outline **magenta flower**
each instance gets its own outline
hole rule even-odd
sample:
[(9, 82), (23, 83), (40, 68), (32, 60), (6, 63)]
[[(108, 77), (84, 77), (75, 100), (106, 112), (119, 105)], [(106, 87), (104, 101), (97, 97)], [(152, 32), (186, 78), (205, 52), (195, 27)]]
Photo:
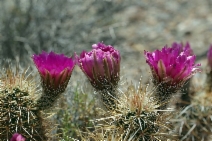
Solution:
[(12, 139), (11, 137), (10, 141), (25, 141), (25, 138), (20, 134), (17, 133), (13, 134)]
[(209, 49), (207, 53), (208, 64), (212, 70), (212, 44), (211, 44)]
[(118, 82), (120, 78), (120, 60), (121, 60), (119, 51), (114, 49), (111, 45), (106, 45), (102, 43), (100, 43), (92, 45), (92, 51), (88, 52), (83, 51), (79, 57), (77, 56), (78, 63), (81, 69), (86, 75), (94, 87), (95, 88), (99, 90), (106, 89), (106, 85), (107, 87), (108, 85), (113, 87), (117, 86)]
[(75, 63), (72, 59), (67, 57), (62, 54), (57, 54), (53, 52), (47, 53), (43, 51), (41, 54), (32, 56), (34, 63), (36, 66), (40, 74), (43, 84), (44, 85), (45, 85), (44, 89), (51, 90), (55, 90), (63, 92), (65, 89), (71, 76), (72, 71), (75, 65)]
[(149, 65), (151, 68), (154, 79), (158, 82), (168, 82), (168, 84), (173, 85), (174, 85), (178, 84), (182, 82), (182, 83), (189, 79), (195, 72), (201, 70), (197, 67), (201, 65), (199, 64), (195, 64), (195, 61), (196, 57), (193, 53), (191, 48), (190, 47), (189, 43), (187, 43), (184, 47), (182, 43), (177, 43), (173, 42), (172, 47), (168, 47), (166, 46), (161, 50), (156, 50), (153, 52), (149, 52), (145, 51), (144, 53), (146, 57), (146, 61)]

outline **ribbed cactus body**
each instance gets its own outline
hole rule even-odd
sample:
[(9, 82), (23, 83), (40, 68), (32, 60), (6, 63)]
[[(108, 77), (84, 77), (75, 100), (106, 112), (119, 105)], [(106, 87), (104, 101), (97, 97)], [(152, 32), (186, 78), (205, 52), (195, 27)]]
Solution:
[(212, 123), (211, 119), (212, 115), (212, 105), (211, 107), (212, 100), (211, 95), (212, 93), (199, 93), (193, 97), (190, 105), (186, 106), (182, 111), (177, 117), (177, 129), (181, 138), (180, 139), (185, 141), (196, 140), (194, 141), (198, 140), (211, 141), (212, 139)]
[(0, 81), (1, 85), (0, 90), (0, 139), (3, 141), (9, 141), (13, 134), (16, 133), (22, 134), (26, 139), (28, 141), (46, 141), (47, 139), (46, 135), (45, 134), (45, 129), (41, 112), (37, 109), (36, 104), (35, 93), (36, 95), (36, 86), (30, 79), (25, 77), (24, 72), (23, 74), (13, 73), (9, 68), (5, 73), (5, 75), (1, 77)]
[(179, 121), (181, 121), (179, 127), (179, 132), (181, 136), (181, 140), (189, 141), (192, 140), (198, 140), (211, 141), (212, 137), (212, 133), (211, 129), (212, 125), (211, 118), (212, 112), (212, 108), (208, 106), (192, 105), (190, 105), (186, 107), (185, 111), (182, 113)]
[(157, 139), (153, 136), (158, 132), (159, 127), (160, 126), (156, 124), (157, 117), (160, 115), (155, 112), (147, 112), (143, 111), (140, 115), (136, 115), (136, 113), (134, 112), (130, 112), (125, 115), (122, 115), (117, 121), (117, 125), (115, 125), (124, 131), (124, 137), (128, 139), (132, 138), (136, 140), (144, 141), (149, 140), (155, 140)]
[(172, 129), (172, 125), (169, 120), (172, 116), (173, 112), (170, 110), (164, 111), (162, 112), (157, 110), (160, 105), (157, 104), (157, 101), (151, 92), (147, 92), (147, 86), (144, 90), (141, 85), (138, 89), (131, 85), (128, 89), (125, 94), (121, 95), (117, 101), (117, 105), (113, 111), (105, 114), (103, 118), (98, 119), (94, 120), (95, 125), (95, 131), (87, 135), (91, 135), (86, 138), (88, 140), (92, 139), (97, 140), (103, 140), (114, 141), (115, 138), (118, 141), (158, 141), (162, 140), (163, 141), (171, 139), (176, 139), (175, 133)]

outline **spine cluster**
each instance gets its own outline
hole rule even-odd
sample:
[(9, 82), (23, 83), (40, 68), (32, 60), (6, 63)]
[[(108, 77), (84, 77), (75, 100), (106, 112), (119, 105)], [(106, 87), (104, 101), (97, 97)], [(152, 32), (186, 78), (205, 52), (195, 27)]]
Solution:
[(10, 140), (10, 139), (14, 133), (18, 133), (23, 135), (23, 136), (29, 140), (44, 141), (48, 140), (47, 139), (46, 132), (47, 131), (46, 126), (44, 120), (42, 116), (42, 111), (39, 110), (36, 104), (36, 87), (34, 83), (30, 79), (25, 77), (24, 73), (18, 72), (19, 73), (14, 73), (11, 69), (7, 69), (4, 73), (5, 73), (0, 79), (1, 84), (0, 93), (0, 138), (2, 141), (6, 141)]

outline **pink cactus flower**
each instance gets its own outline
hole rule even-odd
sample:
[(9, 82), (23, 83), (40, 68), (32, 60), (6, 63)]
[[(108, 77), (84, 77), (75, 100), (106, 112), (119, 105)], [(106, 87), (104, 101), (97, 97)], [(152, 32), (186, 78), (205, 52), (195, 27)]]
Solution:
[(211, 44), (209, 49), (207, 53), (208, 64), (212, 70), (212, 44)]
[(178, 43), (174, 42), (171, 47), (169, 47), (165, 46), (162, 50), (156, 50), (152, 52), (144, 51), (145, 57), (146, 57), (146, 61), (149, 65), (152, 71), (153, 77), (157, 82), (169, 82), (166, 84), (173, 85), (180, 84), (184, 82), (190, 78), (194, 73), (200, 70), (198, 67), (201, 64), (195, 64), (195, 61), (196, 57), (193, 53), (191, 48), (190, 47), (189, 43), (187, 43), (184, 47), (182, 43)]
[(92, 45), (92, 51), (88, 52), (83, 51), (80, 55), (81, 56), (77, 56), (78, 64), (81, 69), (86, 75), (94, 87), (95, 88), (99, 90), (105, 89), (105, 86), (108, 85), (116, 86), (117, 85), (120, 78), (120, 63), (121, 59), (119, 51), (115, 49), (110, 45), (106, 45), (102, 43), (100, 43)]
[(11, 137), (10, 141), (25, 141), (25, 138), (20, 134), (17, 133), (13, 134), (12, 139)]
[(47, 53), (43, 51), (41, 54), (37, 55), (33, 55), (32, 58), (40, 74), (42, 81), (43, 85), (45, 85), (44, 89), (50, 90), (54, 90), (58, 91), (63, 92), (67, 86), (69, 80), (71, 76), (75, 63), (72, 59), (72, 58), (67, 57), (62, 54), (57, 54), (53, 52)]

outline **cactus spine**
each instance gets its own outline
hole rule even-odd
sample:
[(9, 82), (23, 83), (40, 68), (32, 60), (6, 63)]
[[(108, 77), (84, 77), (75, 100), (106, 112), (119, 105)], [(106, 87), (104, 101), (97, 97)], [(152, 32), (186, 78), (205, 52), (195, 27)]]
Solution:
[(9, 141), (13, 134), (15, 133), (19, 133), (23, 135), (27, 140), (34, 141), (44, 141), (48, 140), (47, 136), (46, 135), (46, 131), (43, 117), (42, 116), (42, 111), (38, 110), (37, 106), (36, 105), (36, 99), (38, 92), (36, 89), (36, 83), (33, 83), (32, 78), (33, 77), (27, 76), (26, 77), (27, 71), (20, 73), (19, 69), (16, 69), (16, 72), (12, 71), (12, 68), (6, 68), (1, 77), (0, 78), (0, 120), (0, 139), (3, 141)]

